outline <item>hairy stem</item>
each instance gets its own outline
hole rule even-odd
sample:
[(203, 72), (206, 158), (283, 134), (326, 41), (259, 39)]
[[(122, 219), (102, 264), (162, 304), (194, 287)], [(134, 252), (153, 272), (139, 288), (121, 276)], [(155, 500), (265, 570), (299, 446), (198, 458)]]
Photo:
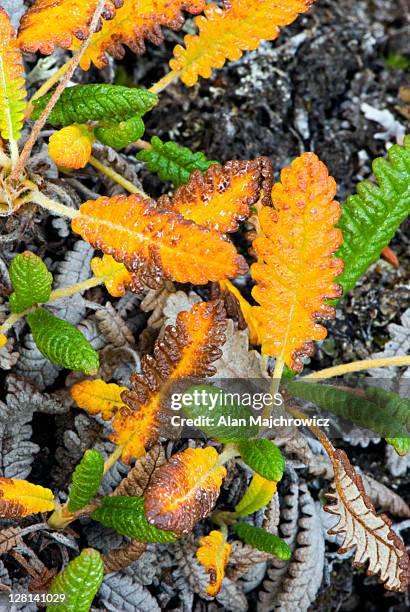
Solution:
[[(68, 287), (55, 290), (51, 293), (48, 301), (38, 305), (44, 305), (64, 297), (68, 297), (77, 293), (81, 293), (93, 287), (103, 284), (110, 275), (99, 278), (94, 276), (86, 280)], [(19, 320), (35, 309), (35, 306), (27, 309), (20, 313), (12, 313), (0, 326), (0, 334), (4, 334)]]
[(46, 122), (48, 117), (68, 83), (80, 62), (83, 55), (89, 46), (92, 34), (96, 31), (106, 2), (106, 0), (100, 0), (94, 13), (89, 29), (89, 35), (82, 43), (77, 52), (70, 61), (69, 66), (63, 78), (57, 87), (54, 93), (50, 99), (46, 107), (34, 126), (30, 136), (22, 150), (20, 157), (11, 175), (11, 180), (18, 180), (23, 172), (34, 145), (42, 129)]
[(104, 474), (106, 474), (116, 462), (116, 461), (120, 459), (123, 451), (123, 446), (119, 445), (107, 459), (104, 464)]
[(147, 199), (150, 197), (146, 193), (138, 188), (125, 178), (121, 175), (112, 169), (101, 162), (93, 156), (90, 156), (89, 163), (98, 170), (105, 174), (108, 177), (120, 185), (129, 192), (133, 194), (138, 194)]
[(173, 71), (171, 71), (167, 74), (152, 86), (149, 90), (153, 93), (158, 93), (162, 91), (167, 87), (174, 81), (179, 78), (180, 73)]
[(400, 355), (399, 356), (364, 360), (352, 362), (347, 364), (343, 364), (329, 368), (324, 369), (320, 371), (309, 374), (303, 377), (303, 381), (307, 380), (324, 379), (342, 375), (348, 373), (371, 369), (383, 367), (400, 366), (410, 366), (410, 356)]
[(262, 415), (263, 418), (269, 418), (272, 412), (273, 402), (274, 397), (278, 392), (285, 364), (282, 358), (278, 357), (276, 360), (270, 388), (270, 394), (272, 398), (272, 401), (264, 407)]
[(33, 101), (38, 99), (44, 95), (59, 81), (60, 81), (69, 69), (73, 58), (70, 58), (50, 77), (46, 80), (43, 84), (34, 94), (31, 98), (27, 106), (26, 113), (26, 117), (29, 117), (33, 109)]
[(60, 216), (69, 217), (67, 218), (74, 219), (80, 215), (79, 211), (58, 202), (49, 198), (43, 194), (39, 191), (33, 191), (30, 195), (30, 201), (50, 211), (55, 213)]

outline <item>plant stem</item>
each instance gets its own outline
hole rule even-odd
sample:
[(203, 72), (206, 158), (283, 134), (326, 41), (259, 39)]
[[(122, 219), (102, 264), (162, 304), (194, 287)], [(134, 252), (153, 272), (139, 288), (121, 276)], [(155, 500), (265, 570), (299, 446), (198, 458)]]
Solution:
[(139, 189), (129, 181), (121, 175), (110, 168), (101, 162), (92, 155), (89, 160), (89, 163), (98, 170), (105, 174), (108, 177), (123, 187), (129, 192), (135, 194), (139, 194), (148, 200), (149, 196), (146, 193)]
[[(68, 297), (77, 293), (81, 293), (93, 287), (103, 284), (109, 275), (98, 278), (94, 276), (86, 280), (68, 287), (63, 288), (52, 291), (48, 300), (45, 304), (52, 302), (64, 297)], [(4, 334), (9, 329), (19, 320), (28, 314), (33, 310), (33, 306), (20, 313), (12, 313), (0, 326), (0, 334)]]
[(270, 388), (270, 394), (272, 398), (271, 403), (266, 405), (263, 410), (262, 417), (264, 418), (268, 418), (271, 416), (274, 397), (278, 392), (285, 364), (283, 359), (280, 356), (276, 359), (274, 371), (272, 375), (272, 380)]
[(218, 464), (219, 466), (223, 465), (233, 458), (240, 455), (239, 451), (235, 443), (229, 443), (224, 446), (222, 453), (219, 455)]
[(400, 355), (399, 356), (364, 360), (352, 362), (347, 364), (343, 364), (329, 368), (324, 369), (320, 371), (309, 374), (303, 377), (303, 381), (307, 381), (317, 379), (324, 379), (342, 375), (348, 373), (371, 369), (383, 367), (400, 366), (410, 366), (410, 356)]
[(149, 91), (153, 93), (158, 93), (162, 91), (167, 87), (175, 80), (178, 78), (180, 73), (173, 71), (171, 71), (167, 74), (150, 88)]
[(64, 216), (73, 219), (80, 215), (79, 211), (70, 207), (64, 205), (56, 201), (49, 198), (43, 194), (39, 191), (33, 191), (30, 195), (30, 201), (35, 203), (44, 208), (50, 211), (55, 213), (60, 216)]
[(63, 77), (69, 69), (73, 58), (68, 59), (54, 74), (45, 81), (42, 85), (34, 94), (29, 101), (30, 105), (34, 100), (36, 100), (44, 95)]
[(23, 172), (34, 145), (42, 129), (46, 122), (48, 117), (68, 83), (80, 62), (83, 55), (87, 49), (90, 43), (92, 34), (96, 31), (107, 0), (99, 0), (99, 1), (90, 24), (89, 30), (89, 34), (80, 46), (78, 50), (71, 60), (63, 78), (56, 89), (43, 112), (35, 124), (29, 138), (24, 146), (19, 159), (12, 172), (11, 177), (12, 180), (18, 180)]
[(123, 445), (119, 445), (107, 459), (104, 464), (104, 474), (106, 474), (116, 462), (116, 461), (120, 459), (123, 451)]
[[(322, 432), (318, 426), (309, 424), (307, 426), (318, 439), (321, 443), (325, 449), (330, 458), (332, 458), (335, 450), (333, 446), (327, 436)], [(292, 406), (287, 406), (286, 408), (287, 412), (296, 418), (306, 420), (308, 419), (307, 415), (298, 409)]]
[(139, 139), (133, 143), (132, 144), (138, 148), (141, 149), (151, 149), (152, 147), (152, 145), (148, 142), (142, 139)]

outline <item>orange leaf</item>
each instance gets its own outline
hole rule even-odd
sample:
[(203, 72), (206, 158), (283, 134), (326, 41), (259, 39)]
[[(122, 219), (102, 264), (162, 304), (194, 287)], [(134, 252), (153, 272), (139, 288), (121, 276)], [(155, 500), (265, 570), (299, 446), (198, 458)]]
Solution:
[(118, 263), (112, 256), (104, 254), (102, 258), (97, 257), (93, 258), (90, 265), (94, 275), (98, 278), (104, 278), (104, 283), (110, 295), (117, 297), (124, 296), (127, 288), (133, 289), (133, 278), (131, 274), (122, 263)]
[(199, 544), (200, 546), (197, 551), (197, 556), (198, 560), (204, 567), (210, 576), (210, 584), (207, 589), (207, 594), (211, 597), (215, 597), (220, 590), (231, 551), (231, 545), (227, 543), (225, 538), (221, 531), (213, 530), (206, 536), (200, 539)]
[[(99, 68), (106, 66), (108, 62), (107, 53), (120, 60), (125, 54), (123, 45), (127, 45), (133, 52), (140, 54), (145, 52), (145, 40), (157, 45), (162, 44), (164, 37), (160, 26), (164, 26), (176, 30), (180, 29), (185, 21), (181, 11), (184, 10), (193, 14), (202, 12), (206, 0), (124, 0), (123, 6), (117, 12), (115, 18), (111, 21), (104, 22), (102, 29), (92, 36), (90, 44), (79, 64), (83, 70), (88, 70), (92, 61)], [(76, 50), (80, 44), (75, 40), (71, 48)]]
[[(19, 44), (24, 51), (31, 52), (39, 51), (44, 54), (51, 54), (57, 45), (63, 48), (69, 48), (73, 41), (74, 36), (83, 41), (89, 35), (89, 27), (98, 4), (98, 0), (37, 0), (34, 4), (22, 17), (19, 30)], [(122, 6), (123, 0), (107, 0), (102, 15), (102, 19), (110, 19), (114, 18), (116, 7)]]
[(173, 71), (180, 73), (181, 80), (188, 86), (194, 85), (197, 81), (199, 76), (210, 78), (213, 68), (221, 68), (225, 63), (226, 59), (237, 60), (241, 57), (243, 51), (256, 49), (262, 40), (274, 40), (279, 34), (279, 26), (289, 25), (297, 18), (298, 14), (307, 11), (314, 0), (225, 0), (226, 11), (214, 4), (207, 6), (204, 11), (205, 15), (195, 18), (195, 22), (199, 30), (199, 35), (186, 35), (184, 39), (185, 48), (178, 44), (174, 50), (174, 58), (170, 62), (170, 66)]
[(111, 435), (111, 441), (124, 446), (122, 458), (127, 464), (133, 457), (140, 458), (145, 452), (145, 448), (155, 442), (158, 436), (158, 415), (167, 386), (174, 380), (191, 377), (204, 377), (211, 376), (216, 372), (211, 364), (223, 354), (219, 347), (225, 342), (226, 321), (222, 301), (196, 303), (189, 312), (178, 313), (175, 327), (168, 325), (162, 338), (156, 341), (153, 357), (145, 356), (142, 360), (143, 375), (132, 376), (133, 391), (124, 392), (121, 397), (127, 406), (119, 410), (112, 423), (115, 433)]
[(121, 387), (116, 384), (108, 384), (99, 378), (95, 380), (85, 380), (73, 385), (70, 391), (72, 397), (79, 407), (94, 415), (101, 413), (102, 419), (107, 420), (113, 417), (118, 408), (125, 406), (121, 398), (122, 392), (128, 389), (125, 387)]
[(158, 528), (172, 531), (180, 535), (190, 532), (196, 523), (207, 516), (213, 508), (219, 495), (222, 481), (226, 474), (226, 467), (216, 465), (219, 457), (216, 450), (212, 447), (194, 449), (190, 448), (180, 453), (173, 455), (167, 463), (160, 467), (153, 477), (145, 495), (145, 513), (149, 522)]
[(57, 165), (64, 168), (75, 169), (79, 169), (86, 166), (90, 158), (92, 151), (92, 146), (95, 140), (93, 133), (86, 126), (78, 124), (72, 124), (57, 131), (50, 137), (48, 149), (50, 156)]
[(258, 214), (261, 231), (252, 244), (260, 260), (251, 266), (251, 273), (256, 282), (252, 295), (260, 305), (252, 308), (252, 313), (258, 326), (258, 331), (263, 340), (262, 349), (264, 354), (283, 359), (287, 365), (295, 371), (301, 371), (303, 358), (313, 352), (313, 340), (323, 340), (328, 332), (323, 326), (317, 323), (317, 319), (327, 319), (335, 317), (335, 309), (324, 302), (341, 296), (341, 288), (332, 281), (342, 273), (343, 261), (332, 257), (342, 242), (341, 230), (334, 228), (341, 214), (340, 205), (333, 200), (336, 189), (334, 178), (329, 177), (326, 166), (312, 153), (305, 153), (281, 172), (281, 183), (275, 184), (272, 190), (272, 198), (275, 209), (263, 206)]
[(163, 196), (159, 202), (166, 208), (171, 208), (183, 215), (184, 219), (189, 219), (202, 226), (215, 229), (223, 233), (234, 232), (238, 229), (238, 222), (247, 218), (250, 213), (250, 206), (258, 201), (265, 178), (265, 172), (270, 170), (270, 160), (261, 157), (253, 161), (230, 161), (224, 167), (218, 164), (210, 166), (204, 174), (197, 170), (191, 175), (188, 183), (177, 189), (171, 200), (167, 196)]
[(154, 288), (161, 286), (164, 280), (170, 279), (184, 283), (202, 284), (235, 276), (246, 272), (247, 266), (242, 256), (238, 255), (233, 245), (219, 232), (200, 227), (185, 219), (178, 213), (157, 208), (152, 200), (148, 200), (139, 195), (104, 197), (87, 202), (81, 206), (79, 216), (72, 220), (72, 229), (95, 247), (114, 257), (116, 261), (124, 263), (133, 276), (135, 288), (142, 284)]
[(5, 478), (0, 478), (0, 516), (3, 518), (18, 518), (27, 516), (34, 513), (43, 512), (54, 510), (55, 506), (54, 501), (54, 496), (51, 490), (31, 483), (27, 481)]

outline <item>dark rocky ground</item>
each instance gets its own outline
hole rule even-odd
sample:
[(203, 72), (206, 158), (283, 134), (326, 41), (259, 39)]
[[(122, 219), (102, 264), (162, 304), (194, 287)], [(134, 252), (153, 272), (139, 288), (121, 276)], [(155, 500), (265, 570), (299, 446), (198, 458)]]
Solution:
[[(319, 0), (309, 13), (283, 31), (278, 41), (262, 44), (259, 50), (215, 73), (214, 78), (190, 89), (174, 84), (161, 97), (161, 105), (147, 117), (147, 138), (153, 134), (205, 152), (209, 158), (222, 161), (266, 155), (272, 158), (278, 178), (280, 169), (305, 150), (314, 150), (329, 167), (338, 184), (338, 197), (342, 202), (359, 180), (371, 176), (371, 159), (386, 153), (386, 145), (395, 143), (397, 135), (364, 115), (363, 103), (378, 110), (387, 110), (409, 132), (410, 112), (399, 95), (400, 88), (410, 87), (410, 0), (346, 0), (342, 3), (329, 0)], [(391, 244), (401, 262), (397, 270), (385, 262), (375, 264), (353, 292), (341, 302), (336, 320), (329, 325), (329, 337), (316, 353), (311, 365), (313, 369), (366, 357), (382, 349), (388, 337), (387, 324), (400, 322), (400, 316), (410, 305), (410, 244), (407, 221)], [(363, 572), (352, 572), (350, 560), (336, 566), (331, 586), (323, 588), (312, 610), (381, 611), (403, 612), (409, 609), (409, 601), (405, 595), (388, 594)], [(131, 53), (103, 73), (107, 82), (149, 85), (162, 76), (174, 45), (180, 38), (179, 34), (167, 33), (167, 44), (158, 49), (149, 45), (147, 55), (136, 59)], [(17, 232), (17, 238), (12, 242), (14, 253), (29, 247), (48, 259), (61, 259), (63, 252), (72, 247), (72, 237), (61, 238), (50, 221), (28, 217), (24, 226), (17, 220), (0, 221), (2, 233)], [(394, 477), (387, 471), (384, 462), (384, 444), (350, 448), (348, 453), (353, 461), (396, 490), (410, 504), (410, 475)], [(35, 465), (33, 473), (36, 482), (48, 483), (55, 446), (55, 429), (50, 424), (51, 417), (41, 415), (35, 422), (34, 439), (47, 452)], [(165, 187), (137, 164), (145, 190), (157, 196)], [(92, 171), (77, 174), (89, 189), (101, 192)], [(98, 79), (97, 73), (77, 75), (77, 80)], [(11, 246), (8, 241), (6, 261)], [(131, 150), (128, 159), (135, 159)]]

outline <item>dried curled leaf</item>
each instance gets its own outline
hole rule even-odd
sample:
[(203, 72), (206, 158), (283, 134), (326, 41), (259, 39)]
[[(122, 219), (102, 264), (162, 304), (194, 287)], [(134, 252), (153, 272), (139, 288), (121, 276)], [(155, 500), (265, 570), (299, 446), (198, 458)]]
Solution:
[(128, 473), (115, 490), (112, 495), (117, 496), (121, 496), (140, 497), (144, 494), (153, 475), (166, 461), (164, 449), (160, 444), (154, 446), (151, 450), (138, 460), (133, 468)]
[(198, 170), (194, 171), (187, 184), (177, 189), (171, 200), (167, 196), (163, 196), (159, 201), (165, 208), (169, 208), (181, 214), (186, 219), (192, 220), (198, 225), (218, 230), (223, 233), (232, 232), (238, 230), (238, 222), (247, 218), (250, 213), (250, 206), (259, 200), (264, 179), (262, 171), (265, 162), (264, 158), (259, 158), (253, 161), (231, 161), (224, 165), (213, 165), (203, 174)]
[(343, 269), (343, 261), (332, 257), (342, 242), (342, 232), (334, 227), (340, 216), (340, 205), (333, 200), (336, 190), (334, 178), (329, 177), (326, 166), (312, 153), (305, 153), (281, 172), (281, 183), (275, 184), (272, 190), (272, 198), (275, 208), (263, 207), (257, 212), (261, 230), (252, 244), (260, 261), (252, 265), (251, 272), (256, 284), (251, 294), (260, 305), (253, 307), (252, 312), (258, 327), (259, 334), (263, 340), (262, 349), (264, 354), (282, 358), (288, 366), (296, 372), (302, 370), (303, 358), (312, 354), (314, 340), (323, 340), (327, 334), (326, 328), (316, 322), (318, 318), (327, 319), (335, 317), (335, 310), (325, 301), (340, 296), (342, 289), (333, 282)]
[(103, 477), (104, 469), (104, 458), (98, 451), (89, 449), (84, 454), (80, 462), (75, 469), (72, 478), (72, 482), (69, 494), (68, 505), (69, 512), (76, 512), (86, 506), (93, 498), (96, 494), (100, 486)]
[(12, 285), (14, 290), (9, 299), (10, 309), (14, 312), (19, 313), (36, 304), (47, 302), (50, 296), (51, 292), (53, 277), (40, 257), (29, 251), (25, 251), (14, 258), (11, 264), (9, 272)]
[(233, 0), (225, 3), (226, 11), (213, 4), (207, 6), (204, 11), (205, 16), (195, 17), (195, 23), (199, 30), (199, 35), (186, 35), (184, 39), (185, 48), (178, 44), (174, 50), (174, 58), (170, 62), (170, 66), (173, 71), (180, 73), (180, 78), (186, 85), (191, 86), (197, 82), (199, 76), (210, 78), (213, 68), (221, 68), (227, 60), (238, 60), (242, 55), (243, 51), (256, 49), (262, 40), (274, 40), (279, 34), (279, 27), (292, 23), (300, 13), (306, 12), (312, 4), (312, 0), (251, 0)]
[[(93, 35), (89, 46), (81, 60), (80, 66), (84, 70), (88, 70), (92, 61), (99, 68), (106, 66), (108, 62), (107, 54), (111, 55), (116, 59), (121, 59), (125, 53), (124, 45), (128, 46), (133, 52), (140, 54), (145, 52), (145, 40), (158, 45), (165, 40), (160, 27), (164, 26), (176, 30), (180, 29), (184, 22), (182, 10), (195, 14), (200, 13), (205, 5), (205, 0), (139, 0), (124, 0), (123, 5), (116, 13), (115, 19), (104, 22), (102, 29)], [(76, 50), (80, 44), (75, 41), (71, 48)]]
[(156, 172), (162, 181), (170, 181), (177, 187), (187, 183), (192, 173), (196, 170), (204, 172), (212, 165), (219, 163), (217, 162), (208, 160), (203, 152), (192, 152), (189, 148), (181, 146), (172, 141), (164, 142), (157, 136), (153, 136), (151, 140), (151, 146), (144, 149), (137, 154), (137, 159), (146, 163), (147, 167), (150, 172)]
[(108, 384), (100, 378), (94, 380), (85, 380), (73, 385), (70, 391), (72, 397), (79, 407), (85, 410), (90, 414), (95, 415), (100, 414), (104, 420), (108, 420), (112, 418), (118, 408), (125, 406), (121, 398), (122, 392), (128, 389), (113, 383)]
[(362, 480), (351, 465), (345, 452), (337, 448), (330, 455), (334, 470), (334, 493), (326, 495), (331, 499), (336, 500), (334, 504), (325, 508), (329, 512), (339, 517), (339, 523), (328, 532), (332, 534), (343, 534), (344, 540), (339, 552), (343, 553), (350, 549), (355, 548), (353, 563), (358, 566), (363, 566), (368, 560), (368, 573), (372, 575), (378, 575), (386, 589), (396, 591), (406, 591), (410, 580), (410, 560), (403, 542), (391, 528), (391, 520), (384, 514), (377, 515), (370, 498), (366, 495)]
[(225, 568), (229, 560), (231, 549), (231, 545), (227, 543), (225, 538), (221, 531), (213, 530), (206, 536), (200, 539), (199, 543), (199, 547), (197, 551), (197, 559), (209, 574), (210, 578), (210, 583), (207, 589), (207, 594), (211, 597), (215, 597), (220, 591), (225, 572)]
[[(89, 35), (89, 27), (98, 4), (98, 0), (59, 0), (37, 0), (34, 4), (23, 16), (20, 22), (19, 35), (19, 45), (25, 51), (33, 53), (39, 51), (44, 54), (51, 54), (57, 45), (63, 48), (68, 48), (72, 44), (74, 36), (83, 41)], [(114, 17), (116, 8), (122, 6), (124, 0), (107, 0), (101, 18), (109, 20)]]
[(146, 543), (132, 540), (130, 543), (123, 547), (114, 549), (108, 553), (103, 555), (104, 569), (104, 573), (109, 574), (107, 573), (117, 572), (133, 563), (138, 559), (139, 559), (146, 549)]
[(8, 14), (0, 6), (0, 134), (2, 138), (17, 141), (20, 137), (24, 116), (24, 112), (26, 104), (24, 100), (25, 96), (22, 59), (17, 43), (14, 29), (11, 24)]
[(235, 512), (241, 517), (247, 516), (266, 506), (271, 500), (276, 491), (277, 483), (274, 481), (265, 479), (257, 473), (255, 473), (247, 490), (241, 500), (235, 507)]
[[(120, 122), (135, 116), (144, 114), (153, 108), (158, 102), (158, 96), (146, 89), (104, 84), (86, 84), (66, 88), (48, 116), (47, 122), (54, 126), (66, 126), (76, 123), (85, 123), (89, 121), (105, 121)], [(30, 117), (35, 120), (39, 118), (49, 102), (53, 94), (49, 93), (32, 102), (35, 107)]]
[(212, 446), (202, 449), (188, 449), (172, 456), (168, 462), (159, 469), (153, 477), (145, 495), (145, 510), (148, 521), (157, 527), (180, 534), (188, 533), (198, 521), (207, 516), (214, 506), (219, 495), (221, 485), (226, 473), (226, 468), (218, 465), (218, 453)]
[(21, 518), (36, 513), (54, 510), (54, 496), (51, 490), (31, 483), (27, 481), (7, 478), (0, 478), (0, 516), (4, 518)]
[(219, 232), (198, 226), (172, 211), (156, 208), (155, 203), (138, 195), (133, 195), (126, 197), (120, 195), (112, 198), (103, 197), (84, 203), (80, 209), (80, 215), (72, 220), (73, 231), (79, 234), (93, 246), (112, 256), (118, 261), (123, 263), (132, 274), (136, 284), (141, 283), (153, 288), (160, 286), (164, 280), (171, 279), (185, 283), (204, 284), (211, 280), (220, 280), (245, 273), (247, 269), (246, 261), (236, 251), (233, 245)]
[(151, 542), (166, 543), (175, 541), (177, 535), (171, 531), (159, 529), (147, 521), (144, 511), (144, 498), (140, 497), (116, 496), (103, 498), (99, 507), (90, 514), (92, 518), (100, 522), (107, 527), (113, 528), (119, 533), (141, 542)]
[(104, 278), (104, 283), (107, 290), (113, 297), (120, 297), (125, 295), (127, 287), (132, 289), (133, 281), (132, 276), (122, 263), (118, 263), (112, 256), (104, 254), (102, 258), (96, 257), (91, 260), (91, 270), (97, 278)]
[(50, 137), (49, 142), (48, 151), (51, 158), (58, 166), (70, 169), (79, 169), (86, 166), (90, 158), (92, 151), (92, 146), (95, 141), (94, 133), (86, 126), (75, 123), (56, 132)]
[(119, 410), (113, 420), (114, 434), (110, 435), (112, 441), (123, 446), (122, 460), (128, 463), (132, 457), (138, 458), (145, 454), (145, 448), (151, 445), (158, 438), (158, 414), (161, 406), (162, 392), (166, 383), (186, 377), (205, 377), (213, 375), (216, 370), (210, 365), (221, 356), (220, 346), (224, 343), (226, 323), (222, 302), (216, 301), (196, 303), (189, 312), (182, 312), (178, 314), (175, 327), (171, 326), (166, 328), (163, 338), (157, 341), (154, 348), (154, 357), (145, 356), (142, 360), (143, 375), (136, 375), (132, 377), (133, 391), (123, 392), (122, 399), (128, 406)]
[(63, 610), (81, 612), (89, 612), (93, 600), (103, 580), (103, 562), (100, 553), (93, 549), (89, 548), (83, 550), (80, 555), (68, 563), (67, 567), (60, 573), (56, 577), (53, 581), (48, 594), (65, 594), (64, 604), (47, 605), (47, 612), (54, 612)]

